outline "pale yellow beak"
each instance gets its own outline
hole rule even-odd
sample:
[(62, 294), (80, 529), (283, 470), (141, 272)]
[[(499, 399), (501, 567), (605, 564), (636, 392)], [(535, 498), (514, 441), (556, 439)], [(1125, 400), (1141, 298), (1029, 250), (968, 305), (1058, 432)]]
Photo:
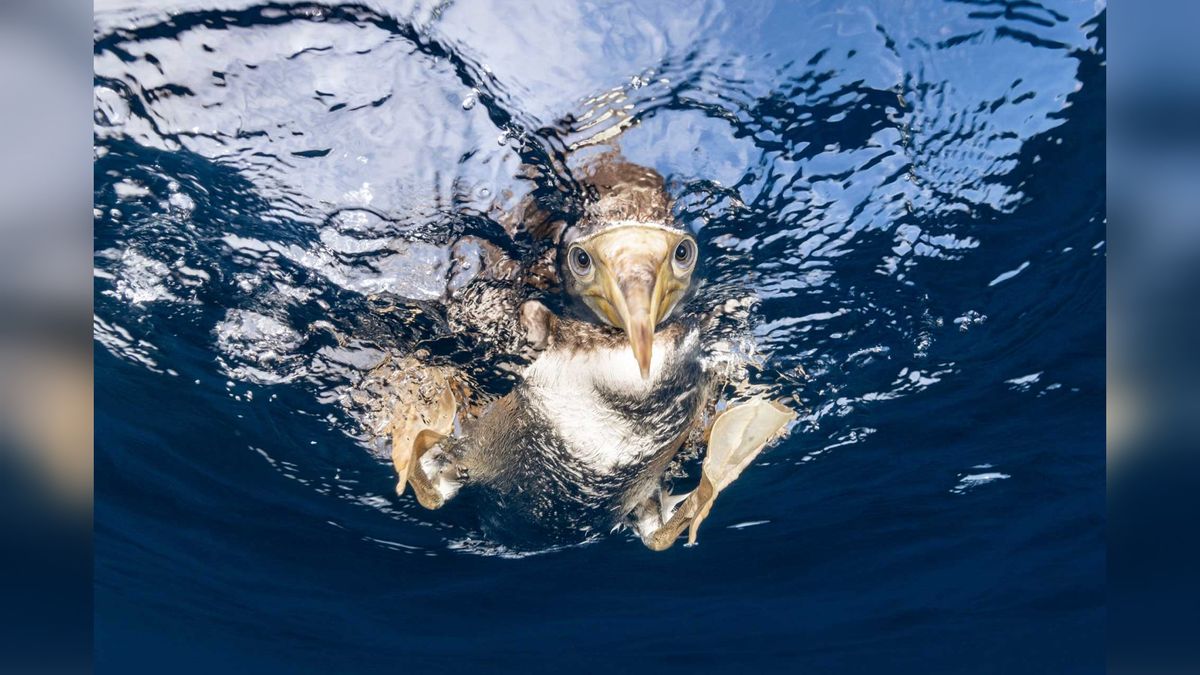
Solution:
[(583, 299), (601, 319), (626, 331), (643, 380), (648, 378), (651, 370), (655, 329), (678, 301), (690, 282), (692, 267), (673, 264), (672, 254), (686, 235), (659, 228), (628, 225), (598, 235), (584, 244), (585, 249), (595, 262), (594, 274), (581, 285)]
[(624, 328), (630, 340), (632, 350), (643, 378), (648, 378), (650, 370), (655, 329), (660, 317), (659, 311), (662, 295), (659, 289), (658, 274), (646, 274), (650, 269), (648, 264), (618, 272), (616, 276), (616, 292), (612, 293), (620, 321), (617, 325)]

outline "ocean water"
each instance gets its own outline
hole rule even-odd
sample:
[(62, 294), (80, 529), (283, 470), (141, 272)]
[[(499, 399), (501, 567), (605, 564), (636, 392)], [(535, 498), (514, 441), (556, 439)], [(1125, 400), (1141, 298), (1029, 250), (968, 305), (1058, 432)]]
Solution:
[[(1103, 668), (1104, 545), (1105, 6), (1096, 2), (495, 2), (276, 4), (99, 1), (95, 13), (95, 653), (100, 672), (747, 672), (1073, 673)], [(718, 501), (696, 544), (653, 554), (625, 531), (575, 546), (519, 555), (478, 535), (465, 508), (423, 511), (408, 494), (400, 498), (361, 385), (380, 360), (424, 350), (468, 369), (482, 389), (510, 388), (515, 368), (445, 317), (438, 299), (474, 279), (482, 240), (521, 258), (531, 245), (504, 232), (502, 218), (528, 194), (569, 193), (571, 162), (616, 142), (623, 157), (661, 171), (706, 259), (708, 284), (739, 280), (759, 296), (753, 337), (767, 360), (756, 377), (802, 411), (790, 437), (762, 455)]]

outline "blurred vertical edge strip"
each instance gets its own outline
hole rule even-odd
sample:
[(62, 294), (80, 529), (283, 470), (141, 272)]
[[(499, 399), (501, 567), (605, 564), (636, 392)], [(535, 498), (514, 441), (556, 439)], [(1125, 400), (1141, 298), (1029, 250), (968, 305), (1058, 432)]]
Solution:
[(91, 184), (91, 3), (84, 0), (8, 0), (0, 4), (0, 248), (0, 540), (0, 597), (0, 672), (85, 672), (91, 670), (92, 576), (91, 543), (92, 517)]
[(1126, 1), (1114, 3), (1112, 22), (1116, 59), (1108, 80), (1108, 209), (1109, 213), (1108, 322), (1108, 646), (1112, 673), (1200, 673), (1200, 510), (1200, 308), (1200, 104), (1199, 4), (1181, 0)]

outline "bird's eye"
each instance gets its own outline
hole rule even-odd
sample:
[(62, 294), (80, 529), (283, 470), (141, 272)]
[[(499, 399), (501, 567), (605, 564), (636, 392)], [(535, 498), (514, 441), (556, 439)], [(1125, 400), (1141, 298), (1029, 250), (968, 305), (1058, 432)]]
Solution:
[(677, 270), (684, 272), (690, 270), (695, 263), (696, 259), (696, 244), (690, 239), (685, 239), (677, 245), (673, 255), (674, 263)]
[(571, 270), (576, 276), (585, 277), (589, 275), (591, 271), (592, 265), (591, 257), (583, 248), (576, 246), (569, 251), (568, 260)]

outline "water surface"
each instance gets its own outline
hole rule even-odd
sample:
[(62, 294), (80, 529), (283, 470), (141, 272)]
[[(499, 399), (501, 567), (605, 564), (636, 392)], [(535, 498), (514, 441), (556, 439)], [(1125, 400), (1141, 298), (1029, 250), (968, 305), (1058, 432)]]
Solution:
[[(104, 672), (359, 672), (589, 669), (734, 671), (775, 665), (822, 672), (1093, 672), (1101, 667), (1102, 601), (1105, 9), (1098, 3), (969, 2), (413, 3), (346, 5), (175, 2), (152, 8), (120, 1), (98, 3), (95, 20), (96, 656)], [(695, 545), (651, 554), (628, 533), (525, 557), (478, 537), (461, 508), (430, 512), (394, 492), (393, 471), (370, 427), (378, 421), (361, 384), (382, 358), (421, 349), (462, 366), (492, 392), (511, 386), (515, 364), (498, 358), (439, 310), (439, 298), (475, 278), (481, 241), (521, 258), (532, 244), (505, 234), (502, 216), (529, 194), (570, 196), (571, 168), (615, 138), (624, 157), (660, 170), (708, 259), (707, 282), (748, 284), (760, 297), (754, 336), (767, 361), (758, 378), (803, 408), (791, 437), (762, 456), (719, 501)]]

